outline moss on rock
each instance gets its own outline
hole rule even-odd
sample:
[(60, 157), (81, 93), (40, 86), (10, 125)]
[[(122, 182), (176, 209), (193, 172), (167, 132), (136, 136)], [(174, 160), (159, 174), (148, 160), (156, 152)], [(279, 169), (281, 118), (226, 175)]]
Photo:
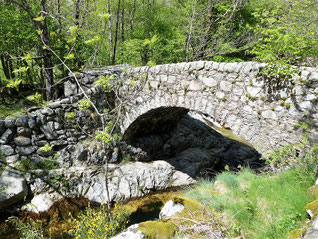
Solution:
[(314, 199), (318, 199), (318, 185), (316, 185), (311, 187), (310, 187), (308, 191), (309, 198), (310, 197)]
[(314, 215), (314, 216), (318, 215), (318, 199), (314, 201), (310, 203), (309, 203), (305, 206), (304, 210), (311, 210), (311, 211)]
[(303, 238), (304, 233), (305, 234), (307, 227), (301, 227), (303, 228), (299, 228), (292, 231), (288, 234), (288, 239), (294, 239)]
[(153, 210), (159, 207), (162, 208), (164, 204), (172, 198), (173, 194), (173, 192), (164, 192), (162, 193), (158, 193), (150, 195), (145, 196), (145, 197), (134, 199), (129, 200), (128, 202), (123, 205), (123, 208), (130, 213), (136, 213), (137, 211), (148, 212)]
[(178, 229), (178, 228), (175, 224), (171, 222), (153, 221), (146, 221), (148, 222), (143, 222), (139, 224), (138, 230), (142, 231), (146, 236), (146, 238), (151, 239), (167, 239), (172, 238), (175, 233)]

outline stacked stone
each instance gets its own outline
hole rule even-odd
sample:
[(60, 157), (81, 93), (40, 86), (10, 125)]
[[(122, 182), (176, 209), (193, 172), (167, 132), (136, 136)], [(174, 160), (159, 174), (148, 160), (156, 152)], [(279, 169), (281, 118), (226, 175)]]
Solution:
[(141, 115), (154, 108), (174, 106), (186, 108), (204, 113), (212, 117), (218, 122), (255, 146), (262, 152), (267, 151), (287, 142), (297, 142), (302, 135), (301, 131), (296, 129), (295, 125), (303, 121), (310, 122), (309, 130), (314, 138), (318, 138), (317, 128), (318, 124), (318, 69), (305, 67), (299, 69), (301, 73), (289, 80), (290, 85), (286, 86), (283, 79), (281, 87), (277, 89), (271, 89), (271, 80), (264, 80), (259, 73), (267, 65), (254, 62), (230, 63), (223, 63), (200, 61), (197, 62), (183, 63), (132, 68), (122, 73), (122, 77), (128, 81), (134, 80), (138, 85), (131, 87), (127, 83), (120, 96), (128, 100), (125, 106), (125, 115), (122, 125), (123, 132)]
[[(127, 65), (119, 65), (115, 66), (111, 66), (103, 68), (98, 68), (86, 69), (81, 72), (74, 74), (81, 85), (81, 89), (79, 89), (78, 85), (74, 80), (68, 80), (64, 85), (64, 96), (68, 96), (76, 94), (81, 93), (81, 90), (82, 90), (86, 91), (94, 87), (94, 82), (99, 79), (98, 78), (102, 76), (111, 75), (115, 77), (116, 79), (119, 76), (123, 69), (127, 67)], [(74, 76), (73, 74), (69, 77), (72, 79)]]
[[(66, 146), (75, 144), (80, 140), (85, 139), (87, 135), (95, 131), (98, 126), (98, 122), (91, 119), (91, 110), (82, 111), (77, 108), (78, 100), (82, 99), (84, 95), (80, 94), (69, 98), (58, 101), (52, 102), (46, 107), (42, 108), (30, 108), (28, 114), (19, 116), (15, 118), (6, 117), (5, 119), (0, 119), (0, 151), (6, 158), (6, 162), (10, 164), (17, 162), (20, 158), (42, 156), (46, 157), (54, 154), (56, 150), (60, 150)], [(47, 144), (54, 146), (54, 150), (41, 150), (41, 148)], [(97, 89), (90, 89), (87, 94), (94, 94), (98, 97), (100, 96)], [(73, 111), (75, 117), (71, 118), (67, 116)]]

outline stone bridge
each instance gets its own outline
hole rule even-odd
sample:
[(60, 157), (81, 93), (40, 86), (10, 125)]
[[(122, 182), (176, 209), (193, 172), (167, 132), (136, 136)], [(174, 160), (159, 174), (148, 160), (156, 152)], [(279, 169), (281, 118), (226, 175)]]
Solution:
[(302, 122), (306, 122), (313, 138), (317, 140), (318, 110), (318, 69), (304, 67), (300, 69), (299, 73), (290, 79), (267, 79), (258, 73), (267, 65), (254, 62), (232, 63), (222, 63), (200, 61), (196, 62), (130, 68), (122, 73), (122, 77), (127, 83), (121, 92), (125, 107), (121, 128), (125, 138), (151, 133), (151, 131), (164, 131), (187, 112), (180, 109), (185, 109), (201, 113), (208, 123), (216, 129), (224, 128), (230, 130), (236, 135), (246, 140), (261, 152), (269, 151), (281, 144), (298, 142), (304, 132), (297, 125)]
[[(45, 107), (32, 107), (24, 116), (0, 118), (0, 167), (6, 169), (0, 175), (0, 187), (8, 188), (6, 192), (0, 192), (0, 210), (17, 202), (23, 202), (31, 188), (32, 194), (28, 196), (38, 212), (47, 210), (53, 202), (62, 197), (84, 197), (96, 202), (120, 201), (142, 196), (153, 191), (188, 185), (194, 182), (194, 178), (213, 175), (227, 165), (234, 169), (240, 165), (260, 166), (259, 153), (273, 150), (282, 144), (298, 142), (303, 135), (303, 130), (296, 125), (305, 122), (313, 139), (318, 140), (317, 126), (318, 122), (318, 71), (313, 68), (301, 68), (298, 74), (291, 79), (266, 78), (259, 73), (265, 65), (252, 62), (236, 63), (201, 62), (195, 62), (123, 69), (116, 67), (101, 69), (87, 70), (77, 75), (84, 88), (99, 111), (117, 109), (121, 112), (115, 122), (120, 122), (122, 134), (128, 145), (122, 142), (113, 147), (104, 148), (99, 141), (87, 137), (92, 136), (102, 124), (93, 109), (79, 110), (79, 100), (83, 99), (84, 94), (79, 92), (74, 83), (68, 82), (65, 86), (65, 95), (73, 95), (64, 99), (50, 103)], [(114, 75), (115, 79), (111, 83), (119, 87), (113, 92), (106, 94), (98, 88), (91, 87), (93, 82), (101, 75)], [(28, 173), (23, 178), (18, 171), (11, 170), (10, 166)], [(106, 162), (110, 163), (107, 175), (104, 166)], [(34, 173), (29, 173), (30, 168), (35, 168)], [(56, 181), (57, 174), (63, 181)]]

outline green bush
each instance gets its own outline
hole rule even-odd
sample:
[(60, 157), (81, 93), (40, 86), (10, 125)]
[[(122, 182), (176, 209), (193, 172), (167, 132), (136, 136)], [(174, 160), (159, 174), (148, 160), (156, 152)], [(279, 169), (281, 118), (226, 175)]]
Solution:
[(97, 238), (101, 239), (105, 238), (109, 238), (115, 235), (121, 231), (124, 230), (128, 220), (129, 213), (122, 209), (122, 207), (116, 203), (114, 208), (110, 214), (106, 209), (102, 203), (100, 210), (92, 209), (89, 204), (85, 212), (80, 215), (78, 219), (74, 219), (74, 229), (70, 230), (68, 233), (78, 239), (81, 238), (90, 239)]
[(19, 218), (12, 216), (13, 217), (9, 217), (6, 222), (10, 223), (11, 224), (16, 228), (20, 235), (20, 239), (44, 239), (43, 231), (42, 226), (41, 224), (34, 221), (29, 222), (31, 223), (26, 223), (22, 222)]

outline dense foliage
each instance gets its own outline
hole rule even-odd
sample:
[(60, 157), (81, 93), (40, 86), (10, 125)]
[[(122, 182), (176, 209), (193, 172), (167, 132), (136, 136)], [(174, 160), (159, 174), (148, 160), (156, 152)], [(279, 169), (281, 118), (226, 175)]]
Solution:
[(1, 95), (14, 95), (17, 89), (38, 90), (46, 98), (53, 98), (61, 95), (59, 82), (69, 74), (67, 67), (76, 71), (88, 66), (96, 66), (116, 64), (128, 64), (135, 65), (156, 64), (198, 60), (237, 61), (256, 60), (279, 64), (316, 65), (318, 47), (317, 18), (318, 2), (313, 0), (207, 0), (96, 0), (71, 0), (38, 1), (30, 0), (0, 0), (0, 19), (0, 57), (1, 61), (0, 76)]

